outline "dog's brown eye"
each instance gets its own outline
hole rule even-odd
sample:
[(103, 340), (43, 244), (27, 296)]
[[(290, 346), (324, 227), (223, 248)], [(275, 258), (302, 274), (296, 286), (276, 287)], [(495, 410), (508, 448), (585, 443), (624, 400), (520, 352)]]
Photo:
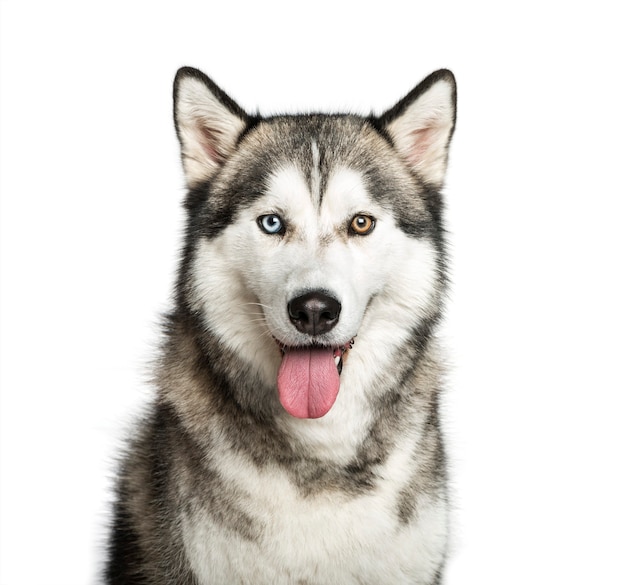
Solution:
[(350, 231), (355, 234), (363, 236), (369, 234), (374, 229), (375, 223), (375, 219), (369, 216), (365, 215), (356, 215), (352, 220), (350, 226)]

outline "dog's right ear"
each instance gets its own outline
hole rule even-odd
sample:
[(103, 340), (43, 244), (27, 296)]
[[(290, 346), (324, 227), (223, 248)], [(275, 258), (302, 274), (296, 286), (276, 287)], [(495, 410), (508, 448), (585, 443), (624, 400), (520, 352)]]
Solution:
[(221, 165), (234, 151), (239, 137), (249, 123), (249, 118), (241, 108), (203, 73), (193, 68), (183, 67), (177, 73), (174, 84), (174, 117), (177, 134), (180, 142), (182, 159), (187, 185), (190, 189), (209, 179)]

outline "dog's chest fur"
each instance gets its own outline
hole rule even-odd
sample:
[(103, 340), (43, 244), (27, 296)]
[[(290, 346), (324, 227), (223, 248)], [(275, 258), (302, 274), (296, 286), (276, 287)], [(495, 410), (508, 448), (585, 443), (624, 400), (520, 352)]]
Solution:
[(277, 467), (259, 469), (249, 464), (247, 457), (230, 453), (214, 462), (219, 465), (224, 485), (240, 506), (238, 523), (225, 530), (224, 518), (217, 518), (214, 510), (198, 501), (193, 513), (182, 516), (182, 531), (186, 554), (200, 584), (236, 582), (249, 583), (342, 583), (413, 584), (431, 582), (442, 561), (445, 548), (447, 519), (444, 494), (428, 494), (419, 497), (419, 514), (404, 522), (399, 507), (403, 491), (410, 489), (413, 474), (412, 449), (408, 441), (396, 448), (385, 463), (375, 470), (377, 478), (371, 488), (360, 494), (349, 494), (342, 490), (333, 489), (307, 494), (294, 484), (288, 474)]

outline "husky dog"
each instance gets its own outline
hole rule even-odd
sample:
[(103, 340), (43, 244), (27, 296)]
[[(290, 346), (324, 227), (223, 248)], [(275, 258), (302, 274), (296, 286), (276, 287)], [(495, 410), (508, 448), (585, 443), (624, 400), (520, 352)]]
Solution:
[(164, 338), (155, 374), (156, 398), (134, 436), (120, 468), (105, 582), (118, 585), (351, 584), (440, 584), (446, 554), (448, 525), (445, 458), (439, 421), (440, 363), (434, 331), (441, 317), (446, 278), (441, 191), (456, 114), (455, 80), (447, 69), (433, 73), (383, 116), (308, 114), (265, 117), (248, 115), (204, 74), (186, 67), (175, 76), (174, 113), (188, 190), (186, 235), (172, 310), (166, 320)]

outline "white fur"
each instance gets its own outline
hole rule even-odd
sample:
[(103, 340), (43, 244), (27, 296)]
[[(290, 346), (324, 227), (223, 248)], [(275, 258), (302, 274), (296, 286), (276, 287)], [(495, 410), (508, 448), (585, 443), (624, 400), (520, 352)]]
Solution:
[[(351, 584), (371, 583), (393, 585), (428, 583), (439, 566), (445, 549), (447, 518), (445, 504), (435, 497), (421, 498), (419, 521), (399, 527), (395, 507), (395, 494), (409, 479), (407, 454), (411, 452), (419, 427), (414, 434), (408, 433), (379, 472), (382, 480), (374, 491), (359, 497), (330, 494), (302, 497), (284, 473), (276, 469), (262, 470), (250, 466), (244, 456), (226, 450), (218, 462), (226, 480), (235, 482), (245, 493), (248, 514), (264, 526), (262, 543), (233, 538), (233, 534), (215, 525), (207, 512), (182, 519), (186, 551), (200, 585), (219, 583), (269, 583), (290, 585), (297, 582)], [(264, 550), (263, 556), (257, 553), (259, 545)]]

